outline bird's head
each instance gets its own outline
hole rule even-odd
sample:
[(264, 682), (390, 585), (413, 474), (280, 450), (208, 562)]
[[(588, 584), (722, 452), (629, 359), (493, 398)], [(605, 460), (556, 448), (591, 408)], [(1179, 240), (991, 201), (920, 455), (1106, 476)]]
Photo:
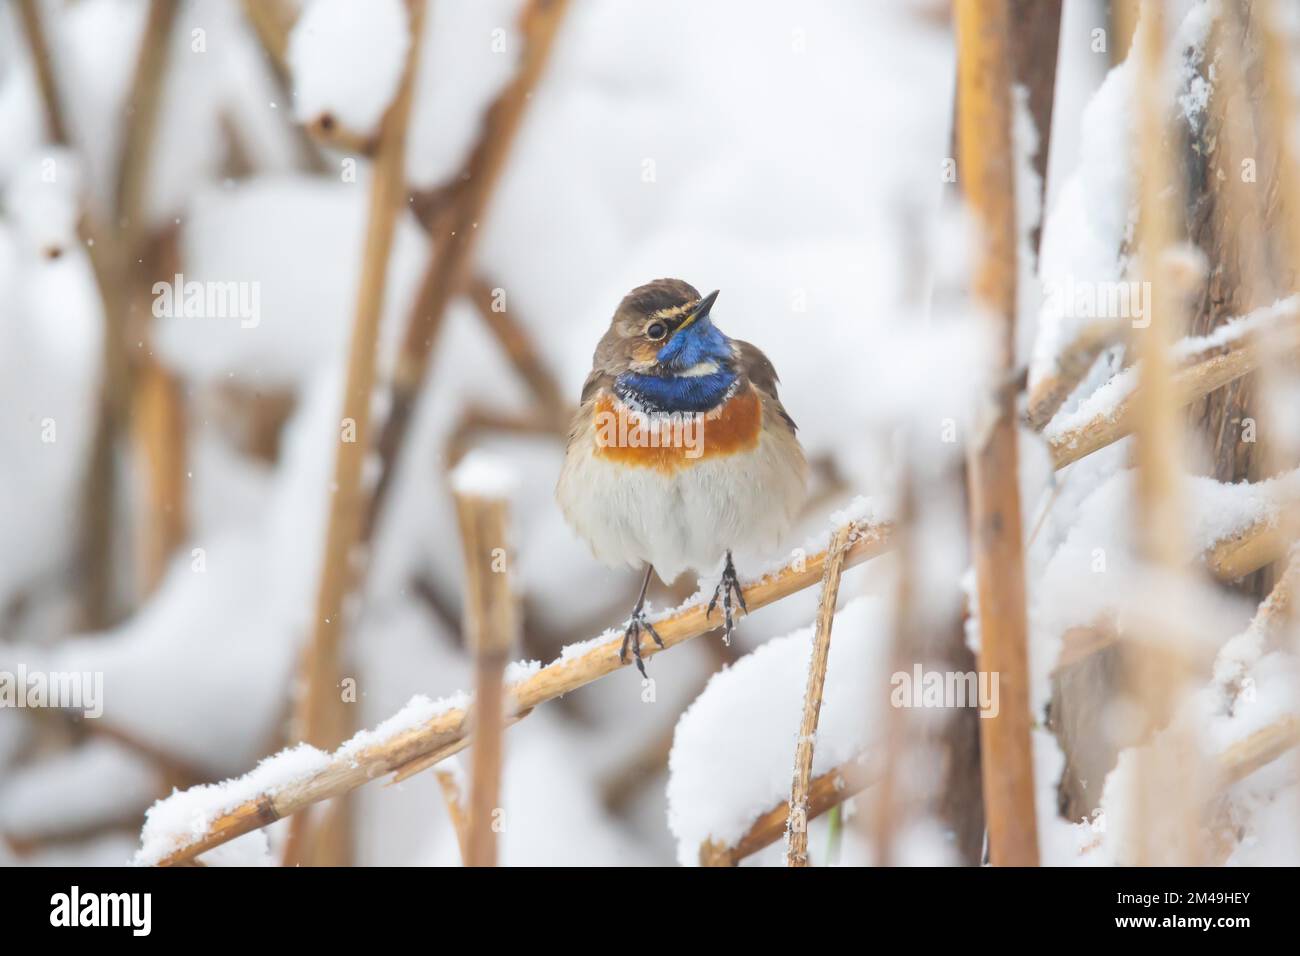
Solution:
[(662, 411), (707, 411), (725, 400), (737, 380), (733, 342), (712, 323), (711, 313), (718, 291), (702, 297), (692, 285), (677, 279), (659, 279), (633, 290), (621, 302), (595, 356), (596, 369), (614, 376), (616, 394), (644, 409)]
[(692, 285), (678, 279), (659, 279), (635, 289), (622, 299), (597, 352), (597, 362), (615, 375), (627, 372), (665, 376), (700, 375), (732, 359), (731, 341), (713, 324), (710, 314), (718, 291), (702, 297)]

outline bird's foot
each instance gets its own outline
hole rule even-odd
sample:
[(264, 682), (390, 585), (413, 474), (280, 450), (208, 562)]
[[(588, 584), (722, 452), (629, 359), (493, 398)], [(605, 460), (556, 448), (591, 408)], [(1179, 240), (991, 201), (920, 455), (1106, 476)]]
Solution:
[(641, 635), (647, 631), (661, 649), (665, 646), (662, 640), (646, 616), (643, 610), (638, 606), (633, 612), (626, 626), (619, 654), (620, 663), (626, 663), (629, 645), (632, 649), (635, 663), (643, 678), (647, 677), (641, 650)]
[(706, 621), (710, 616), (721, 599), (724, 616), (724, 644), (730, 645), (735, 628), (733, 614), (733, 596), (741, 611), (748, 613), (742, 589), (730, 553), (728, 551), (725, 565), (718, 585), (709, 603), (706, 613)]

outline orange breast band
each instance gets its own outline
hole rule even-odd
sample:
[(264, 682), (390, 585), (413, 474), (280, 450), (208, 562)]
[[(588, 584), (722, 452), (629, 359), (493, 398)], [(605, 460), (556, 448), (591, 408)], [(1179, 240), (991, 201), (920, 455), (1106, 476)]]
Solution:
[(758, 445), (762, 424), (762, 408), (760, 398), (752, 386), (748, 386), (711, 413), (679, 413), (651, 417), (632, 411), (614, 396), (602, 395), (593, 406), (593, 420), (597, 457), (631, 467), (653, 468), (665, 473), (672, 473), (703, 461), (753, 449)]

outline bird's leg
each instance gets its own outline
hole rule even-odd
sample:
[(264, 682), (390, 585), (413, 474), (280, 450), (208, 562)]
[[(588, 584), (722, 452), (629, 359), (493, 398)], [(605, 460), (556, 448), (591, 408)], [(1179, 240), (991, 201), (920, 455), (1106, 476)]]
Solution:
[(653, 570), (653, 566), (647, 565), (646, 572), (639, 595), (627, 624), (619, 654), (620, 662), (626, 663), (627, 651), (630, 643), (633, 650), (634, 658), (637, 667), (643, 677), (647, 676), (643, 661), (640, 644), (640, 636), (642, 631), (648, 632), (661, 649), (665, 646), (655, 629), (645, 616), (643, 608)]
[(706, 613), (706, 621), (710, 616), (721, 597), (725, 621), (724, 628), (724, 643), (729, 646), (734, 632), (733, 609), (732, 603), (733, 595), (741, 610), (748, 613), (743, 593), (733, 562), (730, 550), (726, 551), (726, 560), (720, 581), (709, 603)]

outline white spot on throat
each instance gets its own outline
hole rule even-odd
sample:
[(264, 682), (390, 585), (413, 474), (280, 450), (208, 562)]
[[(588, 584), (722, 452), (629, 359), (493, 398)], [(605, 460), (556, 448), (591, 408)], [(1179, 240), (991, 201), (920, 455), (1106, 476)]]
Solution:
[(716, 362), (710, 361), (696, 363), (696, 364), (684, 370), (674, 373), (680, 377), (700, 377), (709, 375), (718, 371), (719, 367)]

